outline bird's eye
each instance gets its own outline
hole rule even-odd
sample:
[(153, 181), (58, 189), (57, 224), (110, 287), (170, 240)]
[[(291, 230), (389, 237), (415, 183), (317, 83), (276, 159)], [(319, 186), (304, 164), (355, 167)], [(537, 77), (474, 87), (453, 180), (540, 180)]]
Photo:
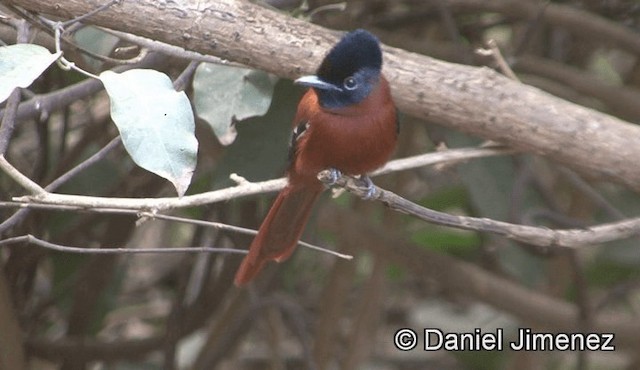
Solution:
[(344, 87), (348, 90), (353, 90), (357, 88), (357, 82), (354, 78), (350, 76), (345, 79), (343, 83)]

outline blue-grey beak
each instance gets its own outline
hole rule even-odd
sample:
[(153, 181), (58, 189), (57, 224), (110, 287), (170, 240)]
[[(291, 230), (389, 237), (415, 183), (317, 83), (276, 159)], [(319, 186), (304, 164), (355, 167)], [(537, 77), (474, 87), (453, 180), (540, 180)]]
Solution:
[(314, 75), (310, 75), (308, 76), (304, 76), (299, 78), (294, 81), (295, 84), (311, 87), (323, 90), (327, 90), (342, 91), (342, 89), (330, 83), (324, 81)]

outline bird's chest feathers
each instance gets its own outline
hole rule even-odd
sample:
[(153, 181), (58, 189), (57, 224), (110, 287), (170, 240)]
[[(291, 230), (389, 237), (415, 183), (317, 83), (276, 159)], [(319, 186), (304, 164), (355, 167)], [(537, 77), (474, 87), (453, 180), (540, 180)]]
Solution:
[(395, 126), (388, 124), (395, 121), (390, 115), (396, 112), (387, 112), (383, 110), (373, 109), (367, 115), (357, 114), (336, 114), (325, 112), (317, 116), (315, 121), (310, 122), (308, 135), (306, 135), (306, 141), (299, 154), (305, 163), (309, 165), (311, 171), (317, 172), (330, 167), (338, 169), (345, 173), (354, 175), (367, 173), (384, 164), (391, 154), (389, 149), (395, 145), (389, 145), (391, 141), (395, 142), (396, 138)]

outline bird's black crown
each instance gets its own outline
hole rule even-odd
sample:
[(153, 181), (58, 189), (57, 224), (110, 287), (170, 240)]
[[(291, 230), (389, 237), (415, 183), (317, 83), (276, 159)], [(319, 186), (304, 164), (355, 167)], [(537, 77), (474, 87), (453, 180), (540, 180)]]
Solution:
[(342, 83), (344, 79), (364, 69), (368, 69), (379, 72), (382, 66), (382, 53), (378, 39), (372, 34), (365, 30), (359, 29), (348, 33), (334, 46), (324, 59), (317, 72), (317, 76), (326, 81), (338, 85)]

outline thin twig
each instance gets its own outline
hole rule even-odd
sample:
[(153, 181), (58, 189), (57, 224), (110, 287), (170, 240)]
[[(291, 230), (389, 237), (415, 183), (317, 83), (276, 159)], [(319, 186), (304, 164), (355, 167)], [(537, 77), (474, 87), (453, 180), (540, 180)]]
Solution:
[(82, 15), (69, 20), (62, 23), (63, 28), (64, 27), (69, 26), (75, 23), (80, 22), (87, 18), (105, 10), (115, 4), (119, 3), (122, 0), (111, 0), (111, 1), (104, 4), (93, 10), (86, 13)]
[(118, 136), (113, 139), (105, 146), (97, 152), (62, 175), (53, 181), (43, 189), (47, 191), (53, 191), (84, 170), (98, 162), (108, 155), (111, 151), (117, 147), (121, 142), (120, 136)]
[(426, 153), (425, 154), (394, 160), (389, 162), (383, 167), (371, 173), (371, 176), (377, 176), (411, 169), (439, 164), (454, 164), (474, 159), (493, 156), (508, 155), (520, 152), (516, 149), (500, 146), (491, 146), (489, 147), (477, 147), (450, 149), (442, 151)]
[[(149, 210), (156, 211), (198, 206), (254, 195), (278, 191), (286, 185), (286, 178), (280, 178), (261, 182), (249, 182), (223, 189), (197, 194), (180, 197), (154, 198), (122, 198), (100, 197), (49, 193), (12, 198), (15, 202), (66, 205), (87, 208), (107, 208), (130, 209), (141, 211)], [(496, 148), (463, 148), (414, 156), (389, 162), (386, 166), (374, 172), (373, 176), (441, 163), (454, 163), (473, 158), (510, 154), (514, 152), (514, 149)]]
[[(193, 219), (148, 212), (142, 212), (137, 214), (141, 217), (153, 218), (202, 226), (249, 235), (256, 235), (257, 231), (253, 229), (245, 228), (226, 224), (217, 222), (198, 220)], [(299, 240), (298, 245), (335, 256), (347, 260), (353, 260), (353, 255), (345, 254), (328, 249)]]
[(44, 189), (30, 179), (24, 175), (9, 163), (4, 156), (5, 155), (0, 155), (0, 168), (20, 185), (27, 190), (32, 194), (37, 195), (43, 195), (48, 193)]
[(555, 247), (572, 248), (603, 243), (628, 238), (640, 234), (640, 217), (632, 218), (617, 222), (607, 223), (580, 229), (570, 229), (554, 230), (548, 228), (514, 224), (490, 219), (453, 215), (429, 209), (418, 205), (387, 190), (375, 186), (373, 195), (370, 194), (368, 189), (360, 185), (362, 180), (344, 175), (335, 181), (331, 177), (329, 171), (322, 171), (317, 177), (326, 184), (342, 187), (354, 194), (364, 199), (379, 200), (392, 209), (434, 224), (469, 230), (496, 234), (525, 243), (542, 247)]
[(103, 247), (99, 248), (90, 248), (66, 246), (49, 242), (38, 238), (30, 234), (26, 235), (0, 240), (0, 247), (13, 244), (20, 244), (24, 243), (31, 244), (55, 251), (70, 253), (85, 254), (139, 254), (158, 253), (162, 254), (171, 253), (219, 253), (242, 254), (246, 254), (247, 250), (242, 250), (230, 248), (193, 247), (183, 248), (118, 248)]
[[(183, 223), (237, 233), (249, 235), (256, 235), (257, 231), (253, 229), (245, 228), (217, 222), (207, 221), (168, 215), (152, 212), (139, 212), (135, 210), (125, 209), (87, 208), (62, 205), (32, 204), (9, 202), (0, 202), (0, 207), (13, 207), (43, 209), (65, 211), (74, 211), (128, 215), (136, 215), (142, 219), (156, 219)], [(347, 260), (352, 260), (353, 256), (325, 248), (299, 240), (298, 245), (317, 251), (328, 254)], [(185, 252), (182, 249), (173, 251), (177, 252)], [(90, 249), (93, 250), (101, 250), (99, 249)]]
[[(81, 68), (76, 66), (75, 63), (68, 60), (64, 57), (63, 53), (56, 61), (59, 67), (65, 70), (73, 70), (93, 79), (99, 79), (99, 76), (84, 70)], [(53, 25), (54, 29), (54, 33), (55, 45), (56, 53), (61, 53), (61, 36), (64, 31), (64, 27), (62, 22), (57, 22)]]
[(557, 166), (558, 171), (564, 176), (569, 183), (592, 201), (596, 205), (614, 219), (621, 220), (626, 218), (625, 214), (617, 208), (591, 185), (574, 171), (564, 166)]
[(503, 56), (495, 40), (491, 39), (486, 42), (489, 49), (480, 48), (476, 49), (476, 53), (483, 56), (489, 56), (493, 58), (497, 65), (499, 70), (502, 74), (515, 81), (521, 81), (513, 71), (509, 64)]
[(173, 81), (173, 85), (176, 91), (184, 91), (192, 77), (200, 63), (195, 61), (191, 61), (188, 65), (178, 77)]
[(142, 211), (148, 210), (157, 211), (198, 206), (214, 203), (247, 196), (274, 192), (282, 189), (286, 184), (286, 178), (284, 178), (255, 183), (251, 183), (203, 193), (181, 197), (153, 198), (122, 198), (100, 197), (73, 195), (50, 193), (34, 196), (15, 197), (13, 200), (18, 202), (68, 205), (80, 207), (93, 208), (109, 208), (130, 209)]
[[(120, 141), (118, 136), (96, 153), (62, 175), (44, 188), (45, 191), (53, 191), (79, 173), (96, 163), (109, 153)], [(0, 234), (22, 221), (28, 214), (29, 209), (24, 207), (7, 219), (0, 223)], [(13, 166), (9, 165), (20, 175), (22, 175)], [(0, 169), (4, 165), (0, 160)]]

